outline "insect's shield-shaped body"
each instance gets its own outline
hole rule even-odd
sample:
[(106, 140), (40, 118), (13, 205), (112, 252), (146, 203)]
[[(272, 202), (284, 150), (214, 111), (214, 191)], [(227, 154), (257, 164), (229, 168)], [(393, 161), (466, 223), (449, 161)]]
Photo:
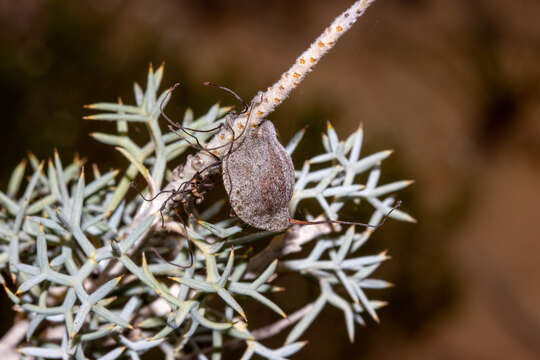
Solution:
[(274, 126), (271, 121), (265, 120), (256, 128), (249, 127), (236, 148), (223, 158), (223, 170), (222, 175), (225, 188), (232, 208), (238, 217), (247, 224), (257, 228), (272, 231), (283, 231), (290, 225), (289, 203), (293, 194), (295, 180), (292, 159), (278, 140)]

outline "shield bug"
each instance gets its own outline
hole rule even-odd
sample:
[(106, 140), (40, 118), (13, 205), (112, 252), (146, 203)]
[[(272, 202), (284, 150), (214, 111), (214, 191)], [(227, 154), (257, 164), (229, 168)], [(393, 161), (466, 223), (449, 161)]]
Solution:
[(256, 228), (273, 231), (283, 231), (290, 225), (289, 204), (293, 194), (295, 180), (292, 159), (278, 140), (274, 126), (271, 121), (265, 120), (258, 127), (249, 129), (239, 145), (229, 154), (223, 158), (222, 163), (223, 169), (222, 173), (223, 181), (232, 208), (238, 217), (246, 223)]

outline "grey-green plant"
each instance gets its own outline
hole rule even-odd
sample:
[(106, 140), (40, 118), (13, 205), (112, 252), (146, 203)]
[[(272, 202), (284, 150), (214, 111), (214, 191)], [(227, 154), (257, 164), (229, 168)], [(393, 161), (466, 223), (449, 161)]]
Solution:
[[(285, 232), (277, 233), (250, 228), (234, 217), (218, 217), (228, 207), (226, 195), (211, 205), (196, 200), (190, 186), (196, 175), (203, 179), (220, 173), (218, 158), (226, 155), (227, 147), (221, 145), (241, 139), (240, 123), (255, 127), (293, 90), (320, 58), (365, 10), (372, 1), (358, 1), (345, 12), (323, 33), (276, 84), (254, 97), (248, 114), (235, 112), (231, 107), (214, 106), (197, 119), (188, 108), (181, 123), (189, 134), (174, 128), (164, 130), (162, 112), (170, 98), (169, 89), (161, 90), (164, 66), (149, 70), (145, 88), (134, 84), (135, 104), (103, 102), (87, 106), (96, 113), (86, 119), (114, 122), (115, 133), (92, 133), (97, 141), (116, 148), (127, 160), (126, 169), (102, 172), (96, 164), (89, 171), (78, 157), (66, 165), (56, 151), (46, 164), (31, 155), (14, 169), (6, 192), (0, 192), (0, 268), (11, 277), (1, 281), (18, 314), (14, 329), (24, 330), (25, 338), (18, 350), (20, 358), (137, 359), (150, 351), (155, 357), (158, 350), (165, 359), (219, 359), (230, 350), (243, 348), (242, 360), (256, 355), (268, 359), (285, 359), (299, 351), (309, 340), (305, 334), (325, 308), (333, 307), (342, 312), (350, 341), (354, 340), (355, 324), (364, 325), (366, 315), (378, 322), (377, 310), (386, 302), (367, 297), (366, 291), (388, 288), (391, 283), (372, 277), (375, 270), (389, 257), (385, 251), (374, 255), (362, 254), (361, 248), (385, 218), (413, 222), (413, 217), (394, 207), (396, 200), (392, 194), (412, 183), (406, 180), (379, 184), (382, 163), (392, 152), (382, 151), (365, 156), (361, 155), (364, 133), (362, 127), (342, 141), (330, 123), (322, 137), (324, 152), (309, 159), (296, 171), (294, 193), (290, 206), (291, 215), (305, 199), (320, 204), (321, 215), (309, 219), (338, 219), (345, 203), (368, 203), (373, 210), (368, 222), (372, 227), (346, 226), (323, 223), (312, 225), (293, 225)], [(318, 296), (287, 315), (273, 297), (279, 290), (294, 296), (294, 289), (283, 289), (273, 284), (276, 278), (290, 272), (299, 274), (317, 286)], [(272, 323), (254, 330), (241, 303), (257, 302), (277, 314)], [(130, 136), (129, 127), (144, 125), (150, 138), (146, 144), (137, 144)], [(301, 130), (287, 143), (286, 150), (290, 155), (300, 144), (306, 130)], [(139, 197), (129, 191), (131, 182), (140, 175), (146, 184)], [(282, 347), (268, 348), (264, 340), (274, 336), (283, 338)], [(203, 150), (192, 155), (194, 139), (203, 148), (216, 149), (213, 154)], [(253, 245), (263, 240), (268, 244), (259, 251), (253, 251)], [(196, 131), (218, 128), (210, 132)]]

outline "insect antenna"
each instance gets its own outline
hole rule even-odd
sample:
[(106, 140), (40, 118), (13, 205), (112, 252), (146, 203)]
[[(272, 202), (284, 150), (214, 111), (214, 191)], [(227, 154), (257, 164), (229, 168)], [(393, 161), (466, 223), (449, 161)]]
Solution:
[(244, 135), (250, 120), (251, 113), (249, 113), (250, 107), (245, 100), (232, 90), (224, 86), (215, 83), (209, 82), (202, 83), (206, 86), (210, 86), (218, 88), (225, 91), (234, 96), (237, 100), (243, 104), (243, 108), (241, 112), (237, 114), (235, 113), (234, 119), (239, 116), (248, 113), (248, 116), (247, 117), (241, 132), (237, 137), (232, 126), (226, 119), (225, 126), (232, 134), (232, 140), (228, 143), (211, 148), (206, 148), (207, 151), (216, 150), (228, 146), (230, 147), (227, 153), (228, 156), (232, 151), (235, 142)]
[(131, 181), (129, 184), (130, 187), (134, 189), (141, 198), (145, 201), (150, 202), (154, 200), (162, 194), (165, 193), (171, 193), (175, 191), (176, 190), (162, 190), (152, 197), (148, 198), (145, 197), (142, 191), (137, 186), (134, 181)]
[(249, 109), (249, 107), (246, 101), (235, 92), (232, 90), (224, 86), (211, 82), (204, 82), (202, 85), (215, 87), (225, 91), (234, 96), (237, 100), (243, 104), (243, 108), (241, 112), (238, 114), (243, 114), (247, 112)]
[[(207, 148), (203, 147), (198, 138), (194, 135), (187, 131), (198, 132), (212, 132), (221, 129), (223, 125), (221, 124), (213, 128), (209, 129), (194, 129), (184, 126), (179, 123), (172, 120), (165, 112), (163, 107), (166, 101), (172, 96), (172, 92), (181, 84), (176, 83), (167, 90), (167, 95), (162, 101), (160, 105), (160, 112), (162, 116), (166, 119), (169, 124), (168, 126), (169, 130), (176, 133), (179, 137), (183, 139), (187, 142), (193, 147), (201, 151), (205, 151), (214, 156)], [(195, 145), (191, 142), (183, 135), (178, 132), (178, 130), (182, 131), (186, 135), (194, 139), (197, 145)]]
[(367, 228), (371, 228), (375, 230), (384, 224), (394, 210), (401, 206), (402, 202), (399, 199), (393, 207), (386, 213), (378, 224), (374, 225), (365, 223), (348, 221), (334, 220), (309, 221), (299, 220), (291, 218), (290, 221), (291, 224), (307, 225), (328, 224), (334, 224), (355, 225), (362, 226)]
[(188, 240), (187, 244), (188, 248), (189, 260), (190, 258), (188, 265), (181, 265), (176, 263), (172, 261), (167, 260), (160, 255), (158, 251), (154, 248), (153, 247), (150, 249), (157, 258), (163, 262), (167, 263), (176, 267), (183, 269), (188, 269), (192, 267), (194, 263), (194, 255), (190, 245), (190, 241)]

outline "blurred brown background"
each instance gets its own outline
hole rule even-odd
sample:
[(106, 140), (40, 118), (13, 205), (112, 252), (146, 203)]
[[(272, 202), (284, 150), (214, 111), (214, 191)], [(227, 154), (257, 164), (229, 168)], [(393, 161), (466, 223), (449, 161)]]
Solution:
[[(420, 221), (415, 225), (392, 222), (376, 233), (365, 252), (388, 249), (393, 257), (377, 275), (396, 284), (394, 288), (371, 295), (391, 302), (380, 314), (382, 322), (358, 329), (356, 343), (349, 345), (341, 312), (327, 309), (307, 334), (312, 343), (295, 358), (302, 359), (362, 358), (367, 359), (540, 359), (540, 190), (540, 90), (540, 2), (533, 0), (388, 0), (376, 2), (298, 89), (272, 116), (284, 143), (300, 128), (309, 124), (308, 135), (294, 158), (298, 164), (321, 149), (319, 134), (329, 119), (343, 138), (363, 123), (366, 131), (364, 154), (388, 148), (397, 150), (383, 165), (384, 181), (412, 178), (417, 182), (400, 195), (406, 209)], [(353, 2), (348, 1), (125, 1), (18, 1), (0, 0), (0, 103), (2, 127), (1, 182), (4, 189), (11, 170), (30, 149), (41, 159), (50, 156), (55, 146), (68, 159), (75, 151), (106, 168), (125, 164), (120, 155), (90, 139), (87, 134), (110, 126), (81, 120), (83, 104), (122, 97), (132, 103), (132, 80), (144, 82), (148, 64), (166, 62), (164, 85), (182, 82), (167, 110), (178, 116), (188, 104), (200, 115), (214, 102), (233, 103), (227, 95), (200, 85), (208, 80), (231, 87), (247, 99), (273, 83), (331, 20)], [(303, 297), (315, 296), (314, 289), (299, 289), (291, 295), (289, 313)], [(12, 314), (4, 310), (0, 315), (5, 332)]]

